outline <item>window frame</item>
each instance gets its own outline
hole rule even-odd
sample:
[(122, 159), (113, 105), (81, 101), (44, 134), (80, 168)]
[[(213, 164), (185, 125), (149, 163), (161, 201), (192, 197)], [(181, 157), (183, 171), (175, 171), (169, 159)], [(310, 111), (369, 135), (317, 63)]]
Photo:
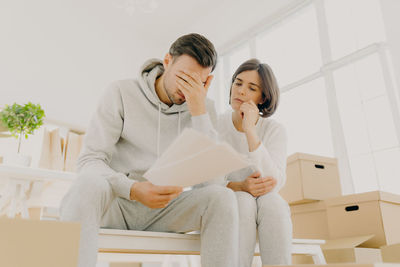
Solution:
[[(228, 86), (227, 82), (230, 78), (229, 69), (229, 54), (237, 48), (242, 46), (248, 43), (250, 47), (250, 55), (257, 58), (257, 45), (256, 40), (258, 35), (267, 33), (286, 19), (294, 15), (302, 9), (311, 7), (315, 10), (320, 43), (320, 50), (322, 61), (322, 65), (319, 71), (310, 74), (281, 88), (281, 93), (285, 93), (311, 81), (321, 78), (324, 80), (329, 113), (333, 150), (338, 162), (343, 194), (351, 194), (355, 192), (355, 185), (351, 173), (351, 169), (345, 141), (345, 137), (341, 120), (336, 94), (335, 82), (333, 76), (334, 71), (368, 56), (375, 53), (379, 55), (386, 90), (385, 92), (389, 100), (390, 108), (393, 118), (397, 138), (400, 142), (400, 104), (399, 95), (394, 78), (389, 48), (386, 42), (373, 43), (369, 45), (335, 60), (332, 57), (328, 27), (325, 11), (324, 0), (305, 0), (289, 6), (257, 25), (250, 31), (245, 36), (241, 35), (240, 42), (230, 42), (230, 45), (225, 46), (222, 50), (221, 56), (224, 60), (223, 74), (224, 84)], [(376, 177), (379, 186), (379, 176)], [(223, 96), (224, 92), (219, 95)]]

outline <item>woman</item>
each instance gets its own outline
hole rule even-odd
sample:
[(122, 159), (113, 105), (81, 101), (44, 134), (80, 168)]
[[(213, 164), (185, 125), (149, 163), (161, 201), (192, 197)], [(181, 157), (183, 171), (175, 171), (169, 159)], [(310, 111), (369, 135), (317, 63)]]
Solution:
[(291, 251), (292, 227), (289, 208), (287, 204), (280, 196), (278, 192), (285, 182), (286, 156), (286, 145), (287, 139), (284, 127), (277, 122), (269, 118), (276, 110), (279, 98), (279, 89), (274, 75), (269, 65), (260, 63), (257, 59), (251, 59), (241, 64), (233, 75), (230, 91), (230, 104), (232, 109), (219, 117), (218, 130), (220, 138), (229, 143), (239, 152), (247, 155), (252, 162), (252, 166), (232, 173), (227, 176), (226, 186), (235, 191), (238, 200), (240, 221), (239, 252), (239, 267), (251, 267), (256, 241), (256, 234), (258, 229), (260, 252), (263, 265), (291, 264)]

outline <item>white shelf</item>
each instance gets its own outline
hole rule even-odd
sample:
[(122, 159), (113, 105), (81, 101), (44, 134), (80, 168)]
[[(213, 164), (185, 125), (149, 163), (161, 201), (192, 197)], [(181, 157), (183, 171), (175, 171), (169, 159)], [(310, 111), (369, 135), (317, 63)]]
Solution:
[(26, 167), (1, 164), (0, 165), (0, 179), (6, 179), (10, 178), (17, 179), (35, 181), (53, 181), (55, 180), (60, 181), (74, 181), (76, 178), (76, 173), (52, 170), (39, 168)]

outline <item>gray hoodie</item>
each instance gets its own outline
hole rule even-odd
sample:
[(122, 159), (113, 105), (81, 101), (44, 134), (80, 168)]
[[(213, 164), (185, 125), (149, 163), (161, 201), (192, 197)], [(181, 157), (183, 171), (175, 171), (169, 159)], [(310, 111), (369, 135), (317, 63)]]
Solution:
[(160, 101), (155, 91), (155, 80), (163, 73), (164, 69), (161, 61), (153, 59), (146, 62), (142, 68), (139, 80), (123, 80), (112, 83), (101, 98), (100, 102), (92, 118), (85, 137), (82, 151), (78, 159), (77, 166), (78, 172), (89, 173), (108, 180), (117, 196), (129, 199), (131, 186), (136, 181), (143, 181), (142, 174), (150, 168), (157, 158), (181, 132), (185, 127), (191, 127), (208, 135), (215, 139), (216, 135), (211, 119), (215, 122), (216, 116), (213, 102), (207, 98), (206, 103), (208, 113), (200, 116), (191, 117), (187, 104), (169, 106)]

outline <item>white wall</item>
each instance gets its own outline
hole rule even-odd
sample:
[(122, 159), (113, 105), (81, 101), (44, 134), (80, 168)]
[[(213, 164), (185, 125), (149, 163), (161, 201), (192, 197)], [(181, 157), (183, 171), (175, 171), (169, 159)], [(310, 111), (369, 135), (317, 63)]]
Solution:
[[(198, 32), (208, 37), (220, 51), (243, 37), (243, 33), (288, 4), (300, 2), (304, 0), (256, 0), (240, 1), (222, 0), (218, 1), (208, 0), (159, 0), (159, 7), (152, 13), (135, 12), (130, 15), (122, 7), (126, 0), (1, 0), (0, 5), (0, 110), (5, 104), (33, 102), (41, 104), (46, 113), (46, 122), (59, 124), (76, 130), (85, 131), (90, 118), (95, 109), (99, 96), (110, 82), (120, 79), (135, 78), (140, 67), (147, 58), (162, 58), (171, 44), (177, 37), (190, 32)], [(37, 163), (40, 151), (41, 131), (37, 131), (36, 135), (22, 142), (21, 153), (33, 155), (33, 167)], [(0, 155), (15, 152), (17, 147), (17, 139), (2, 139), (0, 141)], [(211, 97), (218, 96), (217, 90), (227, 90), (217, 85), (217, 78), (213, 84)]]
[[(131, 29), (125, 19), (118, 19), (120, 10), (109, 7), (110, 14), (105, 12), (104, 2), (86, 1), (52, 1), (48, 0), (28, 1), (1, 1), (0, 6), (0, 88), (1, 92), (0, 105), (31, 101), (35, 103), (41, 103), (46, 112), (48, 118), (70, 124), (78, 128), (84, 128), (94, 108), (98, 96), (110, 81), (134, 76), (137, 68), (145, 58), (150, 57), (151, 52), (156, 49), (155, 44), (132, 34)], [(135, 50), (141, 50), (140, 56), (136, 55)]]
[(232, 39), (235, 34), (240, 38), (240, 33), (289, 3), (303, 0), (228, 1), (196, 0), (159, 0), (159, 7), (152, 13), (135, 12), (130, 16), (122, 6), (127, 1), (123, 0), (1, 0), (0, 8), (0, 107), (15, 102), (23, 103), (29, 101), (42, 104), (48, 119), (65, 124), (84, 131), (100, 94), (110, 82), (118, 79), (133, 78), (137, 76), (137, 71), (146, 59), (153, 57), (163, 57), (170, 45), (178, 36), (191, 32), (198, 32), (206, 35), (218, 48)]

